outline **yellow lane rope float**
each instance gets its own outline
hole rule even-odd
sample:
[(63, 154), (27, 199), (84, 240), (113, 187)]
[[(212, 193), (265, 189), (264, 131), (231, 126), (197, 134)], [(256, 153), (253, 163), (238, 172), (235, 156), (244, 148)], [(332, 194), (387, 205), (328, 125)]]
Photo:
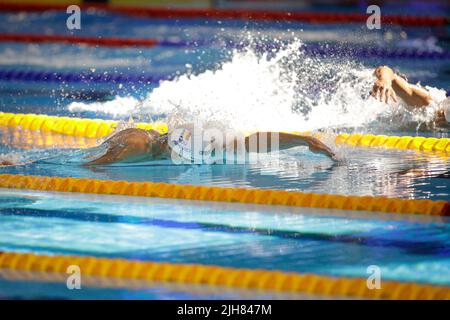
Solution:
[[(90, 119), (29, 114), (0, 113), (0, 126), (36, 130), (86, 138), (102, 138), (113, 132), (118, 125), (117, 121), (110, 120)], [(365, 147), (381, 147), (397, 149), (403, 149), (427, 151), (450, 152), (450, 138), (433, 138), (402, 136), (390, 136), (366, 134), (338, 134), (335, 140), (337, 144), (344, 144), (352, 146)], [(149, 130), (151, 129), (156, 130), (162, 133), (167, 132), (167, 125), (162, 123), (137, 123), (136, 127)]]
[[(266, 297), (267, 291), (249, 288), (239, 288), (198, 284), (171, 282), (150, 281), (139, 279), (104, 277), (86, 275), (82, 274), (82, 278), (81, 283), (82, 287), (88, 287), (114, 289), (121, 288), (140, 290), (153, 288), (160, 289), (162, 288), (169, 291), (189, 293), (195, 295), (217, 295), (236, 294), (243, 299), (254, 299), (256, 295), (263, 293)], [(24, 281), (45, 282), (66, 284), (68, 275), (67, 273), (52, 273), (30, 270), (4, 269), (0, 268), (0, 279), (8, 281)], [(271, 299), (300, 299), (325, 298), (322, 296), (295, 292), (271, 291), (270, 294)]]
[(246, 203), (269, 205), (278, 205), (317, 208), (364, 211), (441, 216), (450, 216), (450, 202), (446, 201), (418, 200), (408, 200), (392, 198), (365, 196), (350, 196), (296, 192), (292, 191), (233, 188), (186, 185), (160, 183), (101, 180), (82, 178), (34, 176), (6, 174), (0, 174), (0, 188), (24, 189), (99, 194), (138, 196), (192, 200)]
[(66, 273), (69, 266), (74, 265), (79, 267), (82, 275), (115, 278), (124, 278), (169, 283), (201, 284), (205, 285), (264, 290), (283, 292), (293, 292), (336, 297), (348, 297), (372, 299), (427, 299), (446, 300), (450, 299), (450, 287), (407, 282), (389, 281), (382, 281), (380, 289), (369, 289), (365, 278), (334, 277), (311, 274), (254, 269), (242, 269), (209, 265), (135, 261), (122, 259), (101, 258), (89, 256), (56, 256), (0, 252), (0, 269), (26, 270), (50, 273)]
[[(117, 126), (119, 122), (111, 120), (90, 119), (66, 117), (50, 116), (46, 115), (26, 114), (0, 113), (0, 126), (2, 126), (33, 130), (39, 130), (42, 132), (47, 132), (87, 138), (102, 138), (112, 133)], [(152, 129), (163, 133), (167, 131), (167, 127), (165, 124), (157, 123), (152, 124), (148, 123), (135, 123), (138, 128), (149, 130)]]
[(366, 147), (383, 147), (392, 149), (429, 151), (450, 152), (450, 138), (434, 138), (403, 136), (390, 136), (366, 134), (339, 134), (336, 138), (336, 144), (346, 144), (351, 146)]

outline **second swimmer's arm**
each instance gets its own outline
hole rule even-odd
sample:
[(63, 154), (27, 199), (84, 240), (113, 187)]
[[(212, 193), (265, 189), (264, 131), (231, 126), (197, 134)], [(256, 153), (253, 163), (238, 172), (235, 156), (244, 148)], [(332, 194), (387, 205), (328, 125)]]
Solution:
[(375, 70), (374, 74), (377, 78), (372, 90), (371, 95), (383, 102), (389, 102), (390, 99), (397, 102), (397, 95), (403, 99), (410, 107), (423, 107), (429, 105), (432, 99), (427, 91), (415, 85), (410, 84), (406, 80), (395, 74), (393, 70), (386, 66), (381, 66)]

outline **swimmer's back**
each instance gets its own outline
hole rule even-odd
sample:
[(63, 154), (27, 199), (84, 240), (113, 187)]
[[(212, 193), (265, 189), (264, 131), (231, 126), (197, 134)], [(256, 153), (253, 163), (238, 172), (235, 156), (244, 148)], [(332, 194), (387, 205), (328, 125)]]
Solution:
[(118, 132), (103, 142), (103, 143), (112, 144), (118, 143), (121, 144), (128, 144), (132, 143), (133, 145), (140, 146), (144, 146), (144, 144), (148, 144), (152, 138), (156, 138), (160, 135), (157, 131), (153, 130), (147, 130), (136, 128), (129, 128)]
[(101, 144), (107, 147), (106, 153), (100, 157), (87, 163), (87, 165), (109, 164), (114, 162), (129, 161), (131, 162), (153, 157), (155, 153), (152, 148), (157, 141), (160, 135), (157, 131), (151, 130), (149, 131), (137, 128), (129, 128), (118, 132)]

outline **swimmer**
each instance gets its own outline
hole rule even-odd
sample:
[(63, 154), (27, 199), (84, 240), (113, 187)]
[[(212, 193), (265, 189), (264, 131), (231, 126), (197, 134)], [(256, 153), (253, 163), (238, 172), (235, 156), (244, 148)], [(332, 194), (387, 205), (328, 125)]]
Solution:
[(401, 98), (410, 108), (415, 109), (425, 108), (431, 105), (433, 102), (439, 104), (435, 114), (434, 123), (439, 126), (450, 126), (450, 97), (439, 103), (433, 99), (428, 91), (420, 86), (411, 84), (403, 77), (397, 74), (390, 68), (386, 66), (381, 66), (375, 69), (374, 74), (377, 79), (374, 84), (371, 95), (382, 102), (389, 103), (390, 100), (397, 102), (397, 96)]
[[(237, 150), (240, 141), (235, 135), (230, 143), (221, 146), (216, 143), (214, 138), (209, 141), (203, 141), (199, 151), (191, 150), (191, 137), (192, 125), (181, 126), (167, 134), (161, 134), (157, 131), (134, 128), (125, 128), (112, 135), (99, 145), (85, 150), (84, 153), (89, 157), (84, 166), (105, 165), (120, 162), (137, 162), (142, 161), (175, 159), (184, 163), (188, 162), (214, 164), (213, 151), (220, 150), (227, 152)], [(250, 142), (257, 138), (259, 144), (255, 151), (259, 153), (269, 152), (272, 145), (272, 137), (277, 135), (278, 151), (298, 146), (308, 146), (312, 152), (323, 154), (335, 160), (336, 156), (333, 151), (318, 139), (311, 136), (269, 132), (258, 132), (242, 139), (246, 154), (250, 151)], [(0, 166), (26, 165), (31, 162), (23, 163), (13, 161), (11, 155), (0, 155)], [(262, 143), (268, 147), (262, 147)]]
[[(101, 147), (106, 147), (106, 152), (101, 156), (96, 159), (90, 161), (84, 165), (103, 165), (125, 161), (137, 161), (145, 159), (170, 159), (173, 151), (182, 158), (187, 159), (188, 157), (193, 158), (190, 154), (183, 154), (179, 146), (184, 143), (185, 146), (190, 141), (189, 138), (182, 138), (190, 135), (189, 129), (182, 127), (179, 135), (175, 135), (175, 139), (169, 139), (170, 134), (160, 134), (159, 132), (151, 130), (149, 131), (136, 128), (129, 128), (119, 132), (102, 143)], [(279, 138), (279, 150), (287, 149), (297, 146), (308, 146), (312, 152), (324, 154), (333, 159), (336, 157), (333, 151), (319, 140), (311, 136), (302, 136), (284, 133), (260, 132), (245, 137), (245, 146), (246, 152), (248, 152), (251, 139), (254, 138), (260, 139), (260, 137), (266, 139), (267, 146), (271, 146), (271, 138), (272, 134), (277, 134)], [(237, 143), (236, 139), (229, 144), (222, 147), (226, 148), (235, 147)], [(271, 150), (262, 150), (258, 149), (257, 152), (267, 152)]]

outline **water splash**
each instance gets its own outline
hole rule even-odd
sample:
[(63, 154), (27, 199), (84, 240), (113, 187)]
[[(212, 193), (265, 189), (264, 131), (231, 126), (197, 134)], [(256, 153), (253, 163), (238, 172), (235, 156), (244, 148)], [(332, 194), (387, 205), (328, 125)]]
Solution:
[(324, 128), (347, 127), (360, 127), (392, 114), (392, 108), (369, 97), (374, 78), (372, 74), (373, 70), (355, 62), (336, 58), (313, 57), (305, 54), (302, 50), (302, 42), (294, 41), (280, 50), (270, 50), (260, 53), (250, 46), (244, 50), (235, 50), (230, 60), (222, 63), (214, 70), (209, 70), (198, 75), (186, 74), (172, 80), (164, 81), (142, 101), (132, 98), (118, 98), (107, 103), (86, 104), (80, 103), (70, 105), (68, 110), (103, 112), (117, 117), (133, 115), (141, 120), (159, 115), (165, 120), (176, 118), (180, 122), (216, 122), (236, 130), (310, 131)]
[(145, 100), (141, 108), (140, 113), (177, 115), (187, 122), (198, 121), (219, 121), (234, 129), (243, 130), (277, 130), (304, 131), (333, 126), (356, 126), (374, 120), (378, 112), (382, 110), (377, 102), (368, 102), (361, 93), (368, 93), (372, 82), (371, 71), (349, 62), (338, 63), (334, 61), (308, 56), (303, 53), (299, 42), (294, 42), (276, 53), (266, 52), (260, 55), (253, 50), (235, 51), (231, 60), (222, 64), (217, 70), (207, 71), (198, 75), (184, 75), (173, 81), (165, 81)]
[(117, 117), (132, 113), (136, 108), (138, 102), (135, 98), (131, 97), (123, 97), (117, 96), (114, 100), (103, 102), (96, 102), (88, 104), (81, 102), (72, 102), (68, 107), (69, 112), (92, 112), (99, 113), (108, 114), (114, 117)]

